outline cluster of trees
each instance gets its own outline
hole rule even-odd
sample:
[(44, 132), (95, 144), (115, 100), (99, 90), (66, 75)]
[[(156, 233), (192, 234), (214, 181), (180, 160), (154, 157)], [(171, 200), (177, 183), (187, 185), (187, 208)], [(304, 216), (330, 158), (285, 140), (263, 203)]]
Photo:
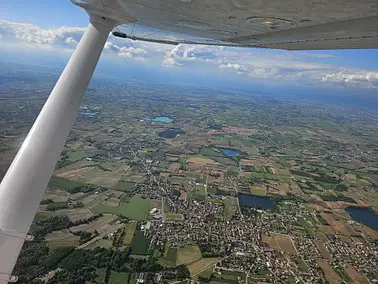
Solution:
[(51, 232), (69, 228), (75, 226), (77, 226), (83, 224), (87, 224), (97, 219), (98, 218), (104, 216), (101, 213), (90, 217), (86, 219), (82, 219), (75, 221), (70, 221), (68, 217), (66, 216), (54, 216), (47, 219), (43, 220), (37, 222), (35, 228), (33, 228), (32, 233), (37, 240), (43, 240), (46, 235)]
[(37, 240), (43, 240), (46, 234), (51, 233), (51, 232), (67, 228), (67, 226), (69, 222), (69, 218), (66, 216), (54, 216), (47, 219), (39, 221), (35, 224), (38, 225), (32, 231), (32, 233)]
[[(163, 268), (154, 258), (150, 259), (141, 259), (130, 257), (131, 247), (123, 251), (101, 248), (96, 248), (93, 250), (86, 250), (74, 249), (74, 247), (65, 247), (54, 250), (50, 250), (47, 246), (44, 240), (45, 235), (53, 231), (69, 228), (71, 226), (81, 224), (92, 221), (97, 218), (102, 216), (102, 213), (92, 217), (72, 222), (65, 216), (56, 216), (43, 220), (37, 222), (33, 227), (32, 233), (35, 235), (35, 240), (31, 242), (25, 242), (14, 271), (16, 275), (19, 275), (19, 283), (27, 283), (38, 284), (43, 283), (37, 278), (58, 267), (63, 269), (56, 274), (48, 283), (63, 283), (84, 284), (91, 280), (94, 284), (97, 276), (96, 271), (102, 268), (106, 270), (105, 283), (108, 283), (109, 277), (111, 271), (134, 273), (147, 272), (155, 273), (158, 272), (167, 272), (167, 275), (173, 275), (178, 280), (184, 279), (190, 276), (189, 272), (186, 266), (179, 266), (175, 268)], [(87, 241), (98, 233), (93, 234), (83, 231), (72, 233), (80, 236), (81, 243)]]
[(68, 202), (55, 202), (47, 204), (46, 209), (48, 211), (56, 211), (56, 210), (69, 208)]
[(54, 203), (55, 202), (51, 199), (45, 199), (43, 200), (42, 200), (40, 204), (43, 205)]
[(98, 214), (97, 214), (85, 219), (81, 219), (74, 221), (69, 221), (67, 225), (67, 229), (68, 228), (84, 224), (87, 224), (101, 217), (103, 217), (103, 215), (104, 214), (100, 213)]
[(125, 229), (122, 229), (121, 232), (117, 232), (115, 236), (114, 237), (113, 242), (113, 246), (116, 247), (121, 247), (123, 245), (123, 241), (125, 234)]
[(92, 233), (85, 231), (77, 231), (75, 232), (71, 232), (73, 235), (80, 236), (79, 244), (80, 242), (80, 244), (85, 243), (90, 240), (95, 236), (99, 234), (98, 233), (96, 230), (93, 236)]
[(199, 242), (198, 245), (202, 253), (203, 257), (207, 258), (208, 257), (222, 257), (223, 255), (215, 245), (209, 242)]
[(182, 265), (175, 268), (164, 268), (154, 259), (138, 259), (130, 257), (130, 249), (126, 249), (125, 251), (120, 251), (102, 248), (96, 248), (93, 250), (75, 250), (67, 257), (60, 262), (59, 267), (64, 269), (58, 273), (47, 283), (54, 284), (62, 283), (83, 284), (90, 281), (94, 283), (96, 276), (96, 269), (105, 269), (106, 273), (104, 282), (108, 283), (111, 270), (122, 272), (134, 273), (147, 272), (154, 273), (171, 271), (176, 279), (180, 280), (188, 278), (190, 274), (186, 266)]
[(68, 192), (72, 194), (76, 193), (81, 192), (87, 193), (92, 191), (96, 189), (96, 187), (92, 185), (80, 185), (82, 186), (78, 186), (67, 190)]
[(330, 195), (321, 195), (323, 196), (319, 196), (325, 201), (343, 201), (352, 203), (356, 203), (356, 202), (353, 198), (342, 195), (336, 195), (338, 196)]

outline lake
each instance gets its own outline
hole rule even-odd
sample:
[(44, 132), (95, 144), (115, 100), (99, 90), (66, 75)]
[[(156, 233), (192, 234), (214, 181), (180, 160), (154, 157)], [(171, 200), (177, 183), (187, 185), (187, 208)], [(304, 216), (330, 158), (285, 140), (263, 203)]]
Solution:
[(378, 231), (378, 215), (371, 209), (367, 207), (366, 208), (356, 207), (348, 207), (344, 209), (351, 215), (351, 216), (354, 221), (364, 224), (369, 227)]
[(173, 119), (169, 117), (163, 116), (157, 116), (159, 117), (144, 118), (144, 120), (149, 121), (161, 122), (165, 123), (169, 123), (173, 122)]
[(265, 197), (253, 195), (248, 195), (240, 194), (239, 197), (239, 201), (242, 206), (254, 207), (264, 209), (275, 209), (276, 207), (275, 203), (272, 200), (272, 199)]
[(230, 157), (235, 157), (240, 155), (240, 151), (238, 150), (227, 148), (219, 148), (219, 150), (227, 156)]
[(174, 138), (178, 135), (183, 133), (181, 129), (179, 128), (170, 128), (168, 129), (167, 129), (163, 131), (158, 134), (160, 137), (167, 138)]

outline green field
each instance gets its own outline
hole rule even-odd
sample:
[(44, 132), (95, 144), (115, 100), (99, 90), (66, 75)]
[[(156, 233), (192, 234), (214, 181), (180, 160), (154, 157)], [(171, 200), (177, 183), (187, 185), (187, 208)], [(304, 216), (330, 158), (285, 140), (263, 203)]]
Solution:
[(252, 186), (250, 189), (250, 193), (253, 195), (260, 196), (266, 196), (266, 191), (263, 191), (265, 190), (259, 188), (259, 187)]
[(108, 284), (124, 284), (129, 282), (129, 277), (130, 277), (128, 273), (122, 272), (111, 271), (111, 272)]
[(223, 200), (219, 199), (215, 199), (212, 198), (208, 199), (207, 200), (207, 201), (218, 205), (223, 205)]
[(221, 152), (217, 150), (215, 150), (211, 148), (205, 147), (201, 147), (200, 152), (201, 155), (209, 157), (225, 157), (225, 155)]
[(68, 160), (72, 163), (76, 162), (77, 161), (81, 160), (87, 157), (88, 157), (88, 155), (80, 152), (72, 152), (74, 151), (66, 153), (68, 154)]
[(304, 263), (303, 259), (299, 258), (295, 258), (294, 260), (297, 265), (299, 269), (300, 270), (304, 272), (308, 272), (308, 268), (309, 269), (305, 262)]
[(224, 283), (238, 283), (238, 279), (246, 280), (246, 276), (245, 273), (235, 271), (223, 270), (222, 269), (220, 276), (219, 274), (215, 274), (215, 276), (217, 279), (217, 281), (222, 280), (227, 282)]
[(202, 258), (202, 254), (198, 246), (196, 245), (186, 245), (186, 246), (179, 248), (173, 248), (169, 247), (166, 251), (164, 255), (165, 256), (161, 258), (161, 264), (167, 266), (177, 266), (183, 264), (189, 264), (199, 260)]
[(108, 213), (109, 214), (121, 215), (137, 221), (143, 221), (147, 220), (148, 215), (149, 211), (149, 201), (143, 198), (139, 195), (135, 195), (130, 199), (129, 203), (121, 202), (118, 207), (111, 207), (101, 204), (94, 206), (90, 210), (96, 214), (102, 213), (104, 214)]
[(235, 213), (236, 199), (232, 197), (231, 197), (223, 200), (224, 206), (224, 215), (226, 219), (230, 220)]
[(150, 240), (144, 236), (144, 232), (137, 230), (131, 244), (131, 253), (134, 254), (139, 255), (143, 255), (148, 254), (149, 244), (150, 246)]
[(67, 179), (55, 176), (52, 176), (47, 187), (49, 188), (56, 189), (60, 189), (64, 190), (69, 191), (77, 187), (85, 185), (84, 183), (73, 181), (67, 180)]
[(165, 216), (168, 221), (180, 221), (184, 220), (184, 216), (182, 214), (176, 213), (165, 213)]
[(119, 181), (115, 188), (116, 190), (123, 191), (128, 191), (132, 190), (135, 186), (136, 183), (135, 182), (127, 181)]
[(199, 274), (198, 276), (202, 277), (203, 278), (210, 279), (215, 268), (215, 265), (213, 265), (211, 266), (204, 271)]
[(194, 191), (196, 194), (205, 195), (205, 185), (196, 185), (194, 189)]

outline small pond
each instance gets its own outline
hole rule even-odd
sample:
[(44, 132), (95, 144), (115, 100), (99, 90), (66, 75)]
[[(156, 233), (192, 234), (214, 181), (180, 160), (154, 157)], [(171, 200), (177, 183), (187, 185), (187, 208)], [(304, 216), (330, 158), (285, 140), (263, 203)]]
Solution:
[(173, 119), (169, 117), (163, 116), (157, 116), (159, 117), (144, 118), (145, 121), (153, 121), (158, 122), (169, 123), (173, 122)]
[(227, 156), (230, 157), (236, 157), (240, 155), (240, 151), (238, 150), (227, 148), (219, 148), (219, 150)]

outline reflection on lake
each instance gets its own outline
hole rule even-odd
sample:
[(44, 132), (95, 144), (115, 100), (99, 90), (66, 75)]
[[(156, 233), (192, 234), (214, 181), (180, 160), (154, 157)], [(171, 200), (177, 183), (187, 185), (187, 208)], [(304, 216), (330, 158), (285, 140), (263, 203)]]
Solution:
[(238, 150), (227, 148), (219, 148), (219, 150), (227, 156), (230, 157), (235, 157), (240, 155), (240, 151)]
[(93, 112), (80, 112), (81, 115), (95, 116), (97, 113)]
[(243, 206), (253, 207), (257, 208), (266, 209), (275, 209), (276, 207), (275, 203), (269, 198), (265, 197), (258, 196), (254, 195), (248, 195), (240, 194), (239, 197), (240, 204)]
[(159, 122), (168, 123), (173, 122), (173, 119), (169, 117), (163, 116), (157, 116), (159, 117), (144, 118), (144, 120), (148, 121), (152, 121)]
[(344, 209), (351, 215), (352, 219), (356, 221), (357, 222), (362, 223), (369, 227), (378, 231), (378, 216), (373, 210), (369, 208), (353, 207), (348, 207)]

